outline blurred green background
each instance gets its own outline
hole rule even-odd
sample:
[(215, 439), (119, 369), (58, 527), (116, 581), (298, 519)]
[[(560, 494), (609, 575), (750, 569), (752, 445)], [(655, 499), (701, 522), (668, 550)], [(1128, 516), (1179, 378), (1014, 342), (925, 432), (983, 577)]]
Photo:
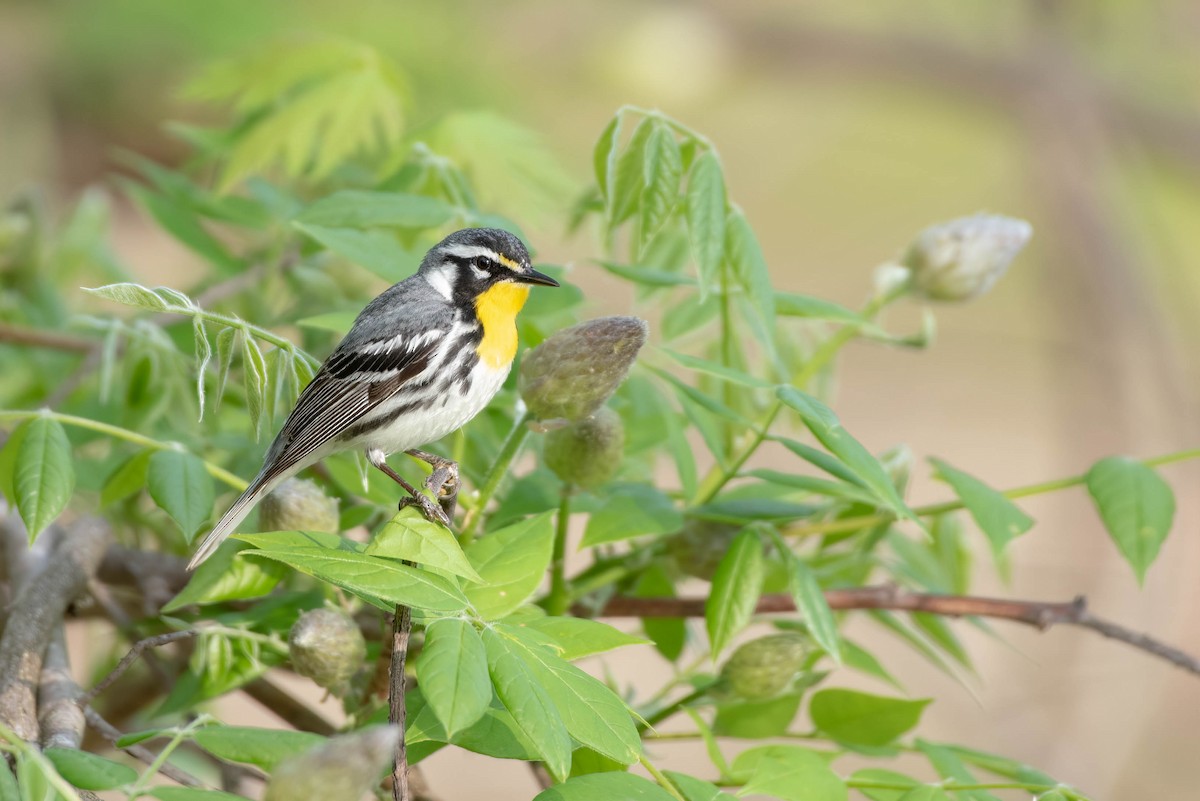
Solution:
[[(921, 457), (937, 453), (1000, 488), (1078, 472), (1104, 454), (1152, 455), (1196, 443), (1200, 429), (1200, 7), (1194, 0), (910, 0), (904, 3), (766, 2), (584, 2), (455, 0), (434, 4), (317, 0), (113, 0), (109, 2), (7, 2), (0, 7), (0, 198), (36, 188), (60, 208), (85, 186), (111, 183), (123, 150), (172, 164), (186, 153), (163, 122), (218, 120), (221, 110), (184, 100), (178, 90), (201, 66), (287, 36), (341, 35), (375, 45), (402, 65), (412, 86), (407, 126), (417, 129), (451, 110), (485, 110), (512, 118), (539, 133), (562, 167), (535, 177), (545, 192), (517, 185), (483, 201), (516, 216), (546, 260), (573, 264), (597, 314), (624, 308), (594, 265), (595, 242), (565, 234), (568, 205), (590, 177), (592, 144), (615, 109), (625, 103), (660, 108), (709, 136), (723, 153), (732, 197), (743, 206), (763, 243), (778, 286), (855, 304), (870, 290), (871, 272), (928, 223), (985, 209), (1031, 220), (1035, 241), (996, 290), (975, 304), (939, 309), (939, 341), (930, 352), (891, 352), (865, 346), (848, 352), (835, 402), (849, 428), (876, 449), (907, 441)], [(1177, 797), (1196, 780), (1200, 681), (1091, 634), (1004, 629), (1005, 642), (967, 630), (980, 673), (967, 692), (898, 649), (889, 659), (915, 695), (938, 695), (924, 733), (1022, 758), (1102, 798)], [(1040, 525), (1015, 545), (1012, 585), (982, 576), (985, 592), (1057, 601), (1085, 592), (1098, 613), (1199, 652), (1200, 470), (1184, 464), (1166, 473), (1181, 495), (1175, 532), (1141, 590), (1104, 537), (1082, 491), (1031, 502)], [(529, 798), (534, 784), (518, 764), (462, 769), (473, 757), (459, 753), (431, 758), (430, 775), (443, 797)], [(148, 281), (170, 283), (193, 263), (124, 200), (118, 206), (115, 248)], [(917, 502), (946, 496), (926, 479), (914, 488)], [(659, 667), (624, 665), (626, 676)]]

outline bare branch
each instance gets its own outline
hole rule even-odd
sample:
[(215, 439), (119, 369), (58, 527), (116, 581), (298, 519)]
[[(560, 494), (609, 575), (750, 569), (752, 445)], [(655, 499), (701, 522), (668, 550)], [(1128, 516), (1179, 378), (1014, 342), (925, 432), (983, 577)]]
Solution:
[[(88, 724), (115, 747), (118, 739), (122, 736), (122, 732), (110, 724), (91, 707), (87, 706), (83, 711)], [(189, 773), (169, 763), (164, 762), (158, 769), (160, 773), (182, 785), (190, 787), (208, 789), (208, 785)], [(140, 745), (134, 744), (119, 749), (148, 765), (153, 765), (158, 757), (155, 753)]]
[(305, 704), (265, 677), (261, 677), (240, 688), (240, 690), (296, 729), (326, 736), (330, 736), (337, 733), (337, 727)]
[(60, 620), (55, 628), (46, 650), (41, 673), (37, 699), (42, 748), (63, 748), (80, 749), (82, 742), (85, 720), (81, 709), (77, 702), (81, 692), (71, 673), (63, 625)]
[(160, 634), (137, 641), (106, 677), (98, 683), (80, 699), (79, 704), (84, 705), (89, 704), (123, 675), (142, 654), (146, 650), (197, 636), (197, 631), (188, 629)]
[[(1085, 599), (1081, 596), (1070, 602), (1042, 602), (909, 592), (891, 584), (859, 588), (827, 590), (824, 596), (833, 610), (855, 610), (870, 609), (921, 612), (950, 617), (974, 616), (1007, 620), (1033, 626), (1042, 631), (1056, 625), (1071, 625), (1089, 629), (1153, 655), (1200, 676), (1200, 660), (1186, 653), (1143, 634), (1095, 617), (1087, 610)], [(597, 617), (704, 617), (706, 598), (641, 597), (616, 596), (607, 603)], [(761, 597), (756, 607), (756, 614), (796, 612), (796, 607), (791, 595), (768, 594)], [(576, 614), (587, 614), (587, 609), (576, 607)]]
[(32, 327), (8, 323), (0, 323), (0, 342), (64, 351), (88, 353), (96, 347), (95, 342), (90, 339)]
[(411, 801), (408, 772), (406, 744), (405, 666), (411, 630), (411, 611), (409, 607), (397, 604), (393, 618), (389, 681), (389, 723), (399, 726), (401, 734), (397, 744), (392, 774), (392, 794), (394, 801)]

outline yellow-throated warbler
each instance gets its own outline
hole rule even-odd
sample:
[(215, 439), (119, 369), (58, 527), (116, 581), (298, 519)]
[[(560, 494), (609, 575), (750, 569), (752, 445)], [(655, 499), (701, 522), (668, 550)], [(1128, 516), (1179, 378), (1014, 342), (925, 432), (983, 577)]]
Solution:
[(515, 236), (499, 229), (465, 229), (452, 234), (429, 251), (416, 274), (390, 287), (365, 307), (348, 333), (300, 395), (296, 405), (267, 452), (262, 469), (200, 545), (188, 569), (208, 558), (262, 497), (287, 478), (336, 451), (364, 448), (368, 461), (404, 487), (429, 516), (448, 522), (439, 506), (402, 479), (384, 461), (388, 454), (405, 451), (435, 466), (436, 488), (452, 474), (453, 463), (414, 449), (441, 438), (463, 426), (484, 408), (505, 381), (517, 350), (516, 315), (525, 303), (532, 284), (559, 286), (555, 280), (533, 269), (526, 246)]

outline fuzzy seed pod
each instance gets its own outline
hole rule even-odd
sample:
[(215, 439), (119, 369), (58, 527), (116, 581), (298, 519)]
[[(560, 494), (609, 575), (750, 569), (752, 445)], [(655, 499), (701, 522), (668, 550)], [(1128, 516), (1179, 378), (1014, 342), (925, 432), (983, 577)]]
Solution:
[(560, 418), (576, 421), (594, 414), (617, 389), (628, 373), (647, 337), (648, 327), (646, 322), (635, 317), (615, 316), (591, 320), (558, 332), (524, 356), (517, 384), (520, 395), (535, 418), (541, 420)]
[(667, 548), (682, 572), (690, 576), (710, 581), (723, 557), (741, 528), (737, 526), (719, 522), (689, 518), (680, 532), (669, 539)]
[(919, 296), (931, 301), (960, 301), (973, 298), (989, 290), (1005, 272), (1014, 258), (1025, 247), (1032, 235), (1032, 227), (1026, 221), (997, 215), (982, 214), (954, 220), (927, 228), (920, 233), (900, 262), (912, 271), (913, 291)]
[(605, 406), (593, 415), (546, 434), (544, 454), (546, 463), (564, 482), (585, 489), (591, 489), (601, 486), (614, 476), (623, 459), (624, 431), (622, 420), (617, 413)]
[(357, 624), (342, 613), (328, 609), (315, 609), (303, 613), (292, 627), (288, 639), (290, 657), (296, 673), (312, 679), (319, 686), (336, 693), (344, 689), (355, 674), (366, 662), (365, 640)]
[(316, 531), (334, 533), (339, 532), (338, 500), (325, 495), (321, 488), (313, 482), (289, 477), (263, 499), (259, 507), (259, 528), (263, 531)]
[(334, 799), (356, 800), (376, 787), (385, 768), (391, 763), (401, 732), (397, 726), (379, 726), (336, 737), (304, 754), (289, 758), (280, 763), (273, 772), (263, 801), (330, 801)]
[(739, 646), (722, 667), (721, 673), (733, 694), (749, 700), (764, 699), (776, 696), (788, 688), (802, 668), (808, 650), (806, 638), (797, 632), (785, 632), (760, 638)]

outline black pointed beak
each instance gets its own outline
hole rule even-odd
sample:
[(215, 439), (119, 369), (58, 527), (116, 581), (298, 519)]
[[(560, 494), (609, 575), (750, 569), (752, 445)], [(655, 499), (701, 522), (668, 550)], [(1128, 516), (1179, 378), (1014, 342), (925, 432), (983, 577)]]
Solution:
[(517, 282), (554, 287), (558, 287), (561, 285), (556, 280), (549, 276), (533, 269), (519, 273), (514, 277)]

